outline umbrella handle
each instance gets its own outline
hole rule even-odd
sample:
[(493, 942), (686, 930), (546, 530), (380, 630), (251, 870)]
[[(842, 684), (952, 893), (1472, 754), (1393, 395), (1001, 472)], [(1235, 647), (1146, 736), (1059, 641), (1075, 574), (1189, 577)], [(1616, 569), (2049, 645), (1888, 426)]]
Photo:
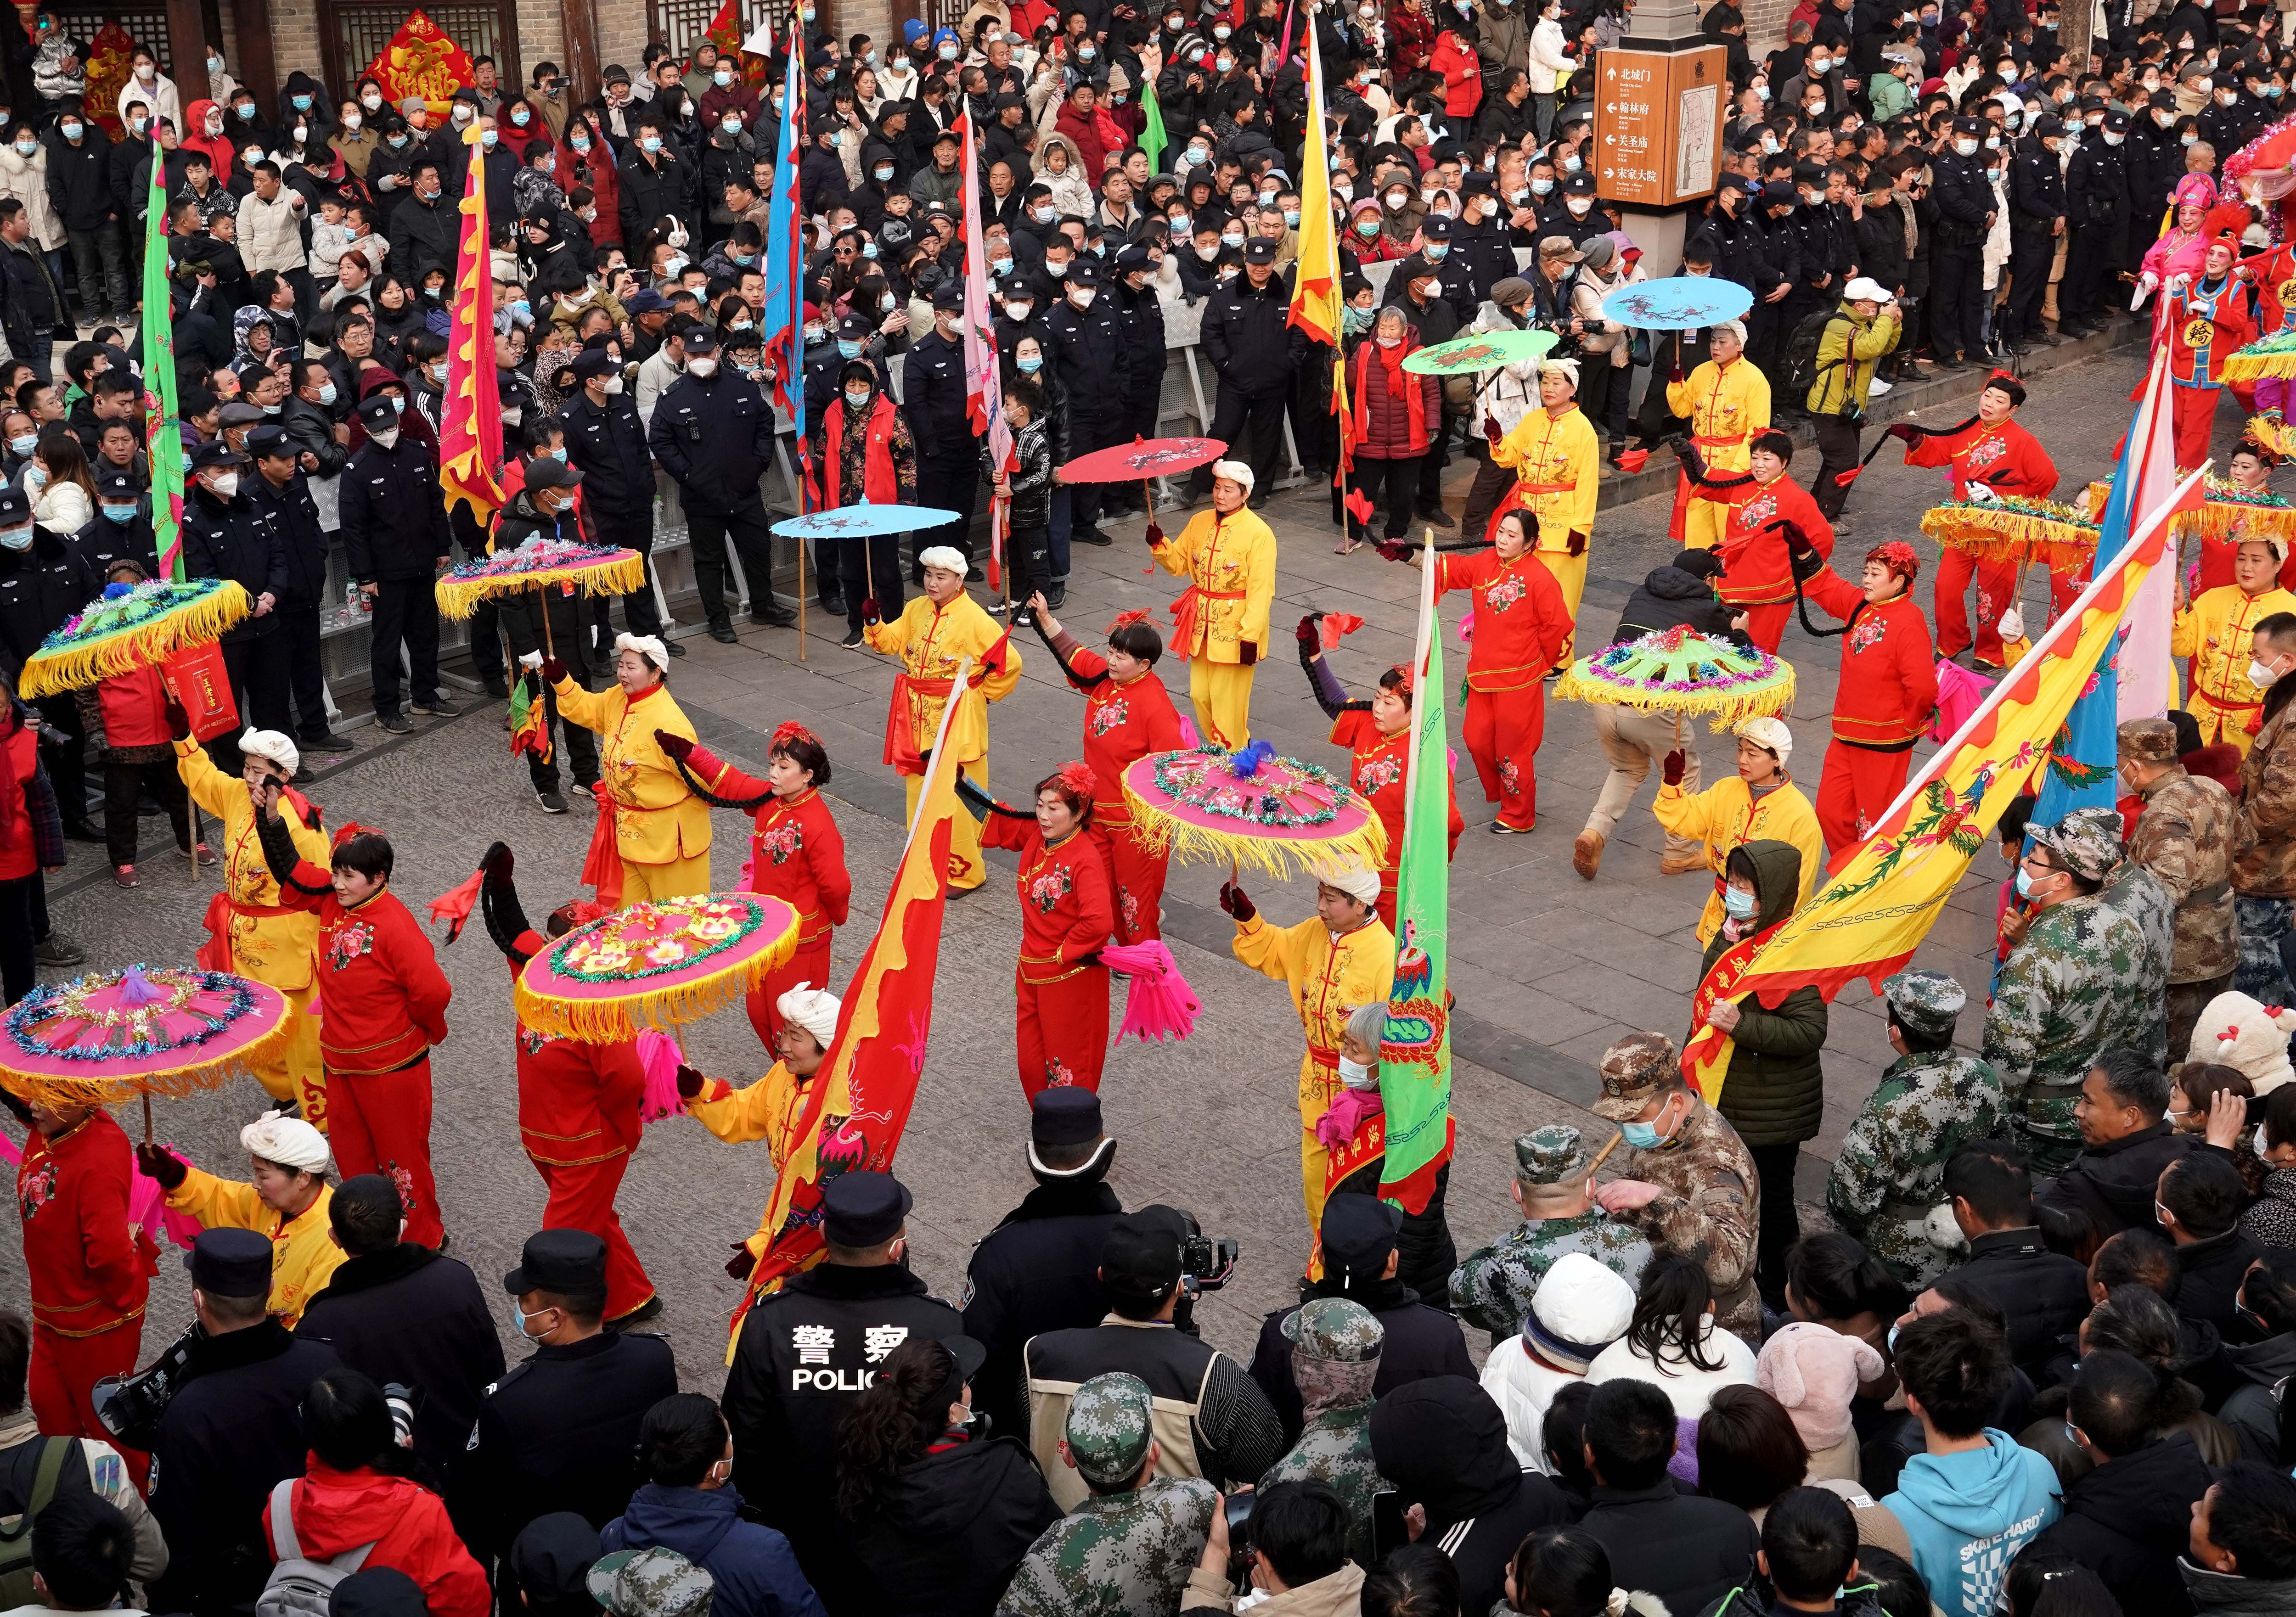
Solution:
[(151, 1098), (148, 1091), (141, 1095), (144, 1127), (144, 1143), (148, 1147), (154, 1143), (154, 1123)]

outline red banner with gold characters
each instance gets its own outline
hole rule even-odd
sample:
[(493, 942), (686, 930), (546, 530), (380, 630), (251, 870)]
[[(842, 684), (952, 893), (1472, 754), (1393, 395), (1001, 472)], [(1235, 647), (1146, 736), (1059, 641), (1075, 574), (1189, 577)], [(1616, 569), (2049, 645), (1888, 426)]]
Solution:
[(409, 96), (419, 96), (431, 104), (435, 112), (443, 113), (456, 90), (473, 84), (474, 67), (467, 53), (420, 9), (415, 9), (365, 70), (380, 83), (388, 100), (395, 103)]
[(131, 77), (130, 59), (136, 42), (116, 18), (107, 20), (88, 45), (86, 64), (85, 110), (115, 142), (122, 138), (126, 131), (118, 111), (119, 95)]

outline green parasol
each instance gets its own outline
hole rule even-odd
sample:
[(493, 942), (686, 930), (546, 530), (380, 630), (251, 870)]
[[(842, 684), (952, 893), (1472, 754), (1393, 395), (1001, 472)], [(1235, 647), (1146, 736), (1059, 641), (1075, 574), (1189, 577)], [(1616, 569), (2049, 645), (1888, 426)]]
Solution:
[(1403, 360), (1403, 370), (1414, 373), (1444, 376), (1475, 374), (1507, 364), (1528, 363), (1545, 358), (1559, 342), (1558, 333), (1548, 331), (1508, 331), (1496, 332), (1470, 332), (1443, 343), (1419, 349)]

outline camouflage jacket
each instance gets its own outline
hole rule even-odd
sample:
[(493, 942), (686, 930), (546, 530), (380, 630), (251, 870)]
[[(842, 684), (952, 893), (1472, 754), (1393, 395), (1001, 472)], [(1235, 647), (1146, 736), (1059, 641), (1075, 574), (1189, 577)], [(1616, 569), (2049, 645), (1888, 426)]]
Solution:
[(1347, 1505), (1350, 1516), (1349, 1554), (1359, 1564), (1374, 1564), (1372, 1534), (1373, 1495), (1390, 1486), (1378, 1470), (1373, 1458), (1369, 1425), (1373, 1402), (1367, 1399), (1358, 1403), (1324, 1410), (1307, 1419), (1300, 1440), (1259, 1482), (1261, 1491), (1278, 1482), (1319, 1481), (1330, 1485)]
[(1129, 1493), (1091, 1497), (1044, 1531), (1026, 1553), (996, 1608), (997, 1617), (1167, 1617), (1177, 1610), (1188, 1577), (1202, 1552), (1219, 1494), (1211, 1483), (1201, 1478), (1159, 1478)]
[(2145, 1054), (2156, 1066), (2167, 1063), (2165, 992), (2174, 934), (2173, 910), (2165, 890), (2140, 865), (2125, 859), (2097, 893), (2051, 906), (2036, 916), (2026, 935), (2001, 966), (1985, 1025), (1981, 1055), (1999, 1074), (2007, 1113), (2030, 1131), (2067, 1140), (2079, 1138), (2071, 1110), (2086, 1073), (2103, 1049), (2125, 1045)]
[(1825, 1207), (1836, 1229), (1854, 1237), (1910, 1287), (1919, 1288), (1946, 1271), (1951, 1259), (1927, 1238), (1923, 1221), (1931, 1208), (1942, 1200), (1945, 1163), (1962, 1145), (2001, 1132), (2004, 1113), (2000, 1076), (1981, 1059), (1948, 1051), (1908, 1054), (1889, 1066), (1845, 1133), (1828, 1180)]
[(1469, 1254), (1449, 1278), (1449, 1295), (1453, 1308), (1464, 1319), (1489, 1332), (1496, 1340), (1516, 1334), (1529, 1309), (1533, 1294), (1551, 1265), (1567, 1252), (1582, 1252), (1617, 1273), (1631, 1286), (1638, 1286), (1641, 1272), (1652, 1253), (1649, 1240), (1633, 1225), (1611, 1217), (1596, 1205), (1580, 1215), (1526, 1221), (1499, 1241)]
[(1628, 1216), (1659, 1250), (1686, 1254), (1702, 1245), (1716, 1299), (1718, 1324), (1756, 1346), (1760, 1341), (1760, 1303), (1752, 1278), (1759, 1216), (1759, 1178), (1750, 1154), (1732, 1126), (1702, 1100), (1695, 1105), (1673, 1138), (1649, 1150), (1628, 1146), (1621, 1152), (1620, 1176), (1658, 1185), (1661, 1194)]
[(2233, 826), (2237, 810), (2229, 794), (2218, 782), (2189, 775), (2179, 764), (2155, 781), (2144, 796), (2144, 807), (2127, 847), (2128, 859), (2149, 870), (2174, 902), (2174, 951), (2169, 980), (2172, 983), (2203, 982), (2232, 972), (2238, 957), (2234, 899), (2230, 885)]
[(2264, 723), (2242, 764), (2242, 794), (2233, 836), (2232, 878), (2235, 892), (2249, 897), (2296, 898), (2296, 702), (2291, 702)]

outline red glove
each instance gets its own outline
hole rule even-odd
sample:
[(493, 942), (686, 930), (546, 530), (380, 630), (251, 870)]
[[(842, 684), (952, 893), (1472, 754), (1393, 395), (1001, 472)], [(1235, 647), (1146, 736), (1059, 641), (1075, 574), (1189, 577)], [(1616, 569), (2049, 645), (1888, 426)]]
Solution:
[(1401, 562), (1407, 560), (1413, 548), (1401, 541), (1383, 541), (1376, 543), (1377, 552), (1384, 559), (1391, 561)]
[(1668, 379), (1670, 383), (1680, 384), (1686, 380), (1686, 375), (1678, 361), (1670, 369)]
[(1483, 418), (1483, 426), (1487, 440), (1495, 444), (1500, 442), (1505, 437), (1504, 431), (1495, 414), (1487, 411)]
[(725, 1267), (729, 1277), (738, 1280), (746, 1280), (755, 1269), (756, 1260), (745, 1243), (734, 1243), (734, 1256), (729, 1259)]
[(1799, 525), (1789, 520), (1782, 523), (1781, 535), (1791, 554), (1798, 558), (1814, 552), (1815, 546)]
[(652, 733), (657, 745), (663, 753), (674, 761), (684, 763), (695, 748), (695, 742), (691, 739), (657, 729)]
[(1241, 666), (1249, 666), (1256, 663), (1258, 656), (1258, 649), (1255, 641), (1242, 641), (1239, 647), (1239, 661)]
[(151, 1144), (137, 1144), (134, 1149), (139, 1172), (156, 1180), (166, 1190), (171, 1192), (184, 1184), (189, 1172), (186, 1164), (163, 1147)]
[(1147, 543), (1152, 548), (1160, 546), (1166, 542), (1166, 536), (1159, 525), (1152, 520), (1147, 524), (1144, 535)]
[(1899, 440), (1910, 446), (1924, 436), (1922, 429), (1909, 421), (1898, 421), (1885, 429), (1884, 437)]
[(1318, 648), (1320, 643), (1319, 624), (1323, 613), (1308, 613), (1300, 619), (1295, 630), (1295, 638), (1301, 647), (1312, 649)]
[(865, 598), (862, 605), (862, 615), (865, 625), (875, 625), (881, 621), (879, 604), (874, 596)]
[(1256, 907), (1239, 886), (1231, 883), (1221, 885), (1218, 902), (1222, 910), (1238, 922), (1247, 921), (1257, 916)]
[(1684, 750), (1677, 749), (1668, 753), (1662, 762), (1662, 778), (1665, 785), (1677, 786), (1681, 784), (1686, 767), (1686, 758)]
[(540, 671), (545, 681), (553, 686), (569, 677), (566, 665), (554, 656), (546, 656), (540, 664)]
[(680, 1097), (688, 1101), (698, 1098), (708, 1081), (700, 1071), (689, 1065), (681, 1063), (676, 1070), (676, 1082)]
[(172, 740), (182, 741), (190, 739), (192, 733), (190, 723), (186, 710), (177, 702), (170, 698), (165, 705), (164, 715)]
[(1585, 555), (1588, 545), (1588, 536), (1587, 533), (1574, 530), (1568, 536), (1568, 555), (1574, 558)]

